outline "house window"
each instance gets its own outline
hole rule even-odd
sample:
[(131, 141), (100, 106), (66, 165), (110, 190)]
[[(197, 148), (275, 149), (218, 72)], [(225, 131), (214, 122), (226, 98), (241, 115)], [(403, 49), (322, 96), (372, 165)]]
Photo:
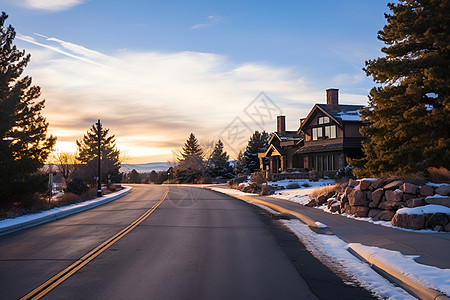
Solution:
[(326, 124), (330, 123), (330, 118), (326, 116), (324, 117), (319, 117), (318, 121), (320, 125), (321, 124)]
[(325, 126), (325, 133), (324, 137), (327, 138), (336, 138), (336, 126), (334, 125), (330, 126)]
[(329, 126), (312, 128), (312, 140), (316, 140), (324, 138), (324, 139), (331, 138), (336, 138), (336, 125), (333, 125)]

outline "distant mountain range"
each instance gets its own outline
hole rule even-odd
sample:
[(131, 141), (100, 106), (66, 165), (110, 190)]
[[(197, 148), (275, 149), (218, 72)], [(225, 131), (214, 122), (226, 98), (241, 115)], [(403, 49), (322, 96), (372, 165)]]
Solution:
[(134, 168), (137, 172), (142, 173), (149, 173), (153, 170), (157, 171), (155, 172), (162, 171), (166, 171), (170, 166), (168, 162), (152, 162), (154, 163), (134, 164), (122, 164), (121, 167), (120, 171), (123, 172), (129, 172), (133, 170)]

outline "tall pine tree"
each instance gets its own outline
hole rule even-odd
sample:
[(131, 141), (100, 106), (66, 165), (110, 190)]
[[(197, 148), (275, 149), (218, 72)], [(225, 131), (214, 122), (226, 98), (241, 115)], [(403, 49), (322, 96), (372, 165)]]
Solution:
[(387, 44), (382, 50), (385, 56), (366, 62), (365, 73), (380, 85), (371, 89), (369, 97), (369, 107), (361, 112), (363, 119), (370, 123), (362, 129), (362, 133), (369, 137), (369, 142), (363, 145), (365, 159), (350, 162), (360, 169), (355, 172), (359, 176), (376, 175), (386, 173), (403, 174), (424, 171), (429, 167), (450, 167), (450, 103), (449, 99), (450, 79), (450, 2), (439, 0), (403, 0), (396, 4), (388, 4), (392, 14), (386, 14), (387, 24), (378, 34), (378, 39)]
[(248, 144), (244, 153), (246, 167), (252, 173), (260, 169), (260, 165), (258, 155), (259, 149), (267, 148), (269, 136), (267, 132), (263, 131), (264, 132), (255, 131), (253, 135), (249, 138)]
[(203, 161), (203, 151), (199, 144), (198, 140), (192, 132), (181, 149), (180, 157), (178, 159), (178, 163), (175, 169), (175, 176), (179, 182), (185, 182), (194, 183), (204, 176), (205, 168)]
[(2, 195), (0, 203), (6, 206), (14, 199), (21, 199), (23, 195), (47, 190), (47, 175), (37, 173), (38, 169), (44, 164), (55, 143), (56, 138), (52, 136), (47, 136), (48, 123), (41, 113), (45, 100), (37, 100), (41, 94), (40, 87), (31, 85), (33, 80), (28, 76), (21, 76), (30, 59), (30, 54), (26, 55), (24, 51), (20, 51), (13, 43), (16, 34), (14, 29), (10, 24), (7, 28), (4, 23), (8, 16), (3, 12), (0, 17), (0, 149), (0, 190)]
[(207, 171), (209, 176), (216, 178), (223, 178), (228, 179), (234, 177), (233, 169), (229, 162), (229, 156), (225, 150), (224, 152), (224, 147), (223, 143), (219, 140), (215, 145), (213, 152), (208, 160)]
[[(108, 177), (113, 181), (120, 181), (121, 175), (120, 177), (119, 170), (121, 165), (120, 156), (120, 151), (116, 148), (115, 139), (115, 135), (109, 135), (109, 128), (103, 128), (100, 124), (100, 136), (101, 158), (102, 181), (106, 183)], [(96, 125), (94, 123), (81, 140), (76, 140), (77, 150), (77, 160), (84, 164), (87, 164), (88, 169), (85, 173), (90, 180), (95, 174), (95, 170), (97, 165), (98, 147), (98, 135), (99, 131)]]
[(181, 160), (185, 159), (190, 156), (195, 155), (201, 158), (202, 158), (203, 154), (203, 150), (201, 148), (197, 139), (193, 133), (190, 133), (190, 135), (182, 148), (181, 153), (182, 158), (178, 159)]

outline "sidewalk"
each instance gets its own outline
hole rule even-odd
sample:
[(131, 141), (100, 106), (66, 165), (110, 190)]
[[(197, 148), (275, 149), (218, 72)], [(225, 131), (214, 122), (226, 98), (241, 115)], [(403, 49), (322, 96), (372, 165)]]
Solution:
[(252, 196), (252, 198), (260, 199), (299, 213), (328, 226), (332, 232), (347, 243), (360, 243), (368, 246), (372, 246), (391, 250), (398, 251), (405, 255), (420, 255), (416, 262), (445, 269), (450, 269), (450, 233), (422, 233), (391, 228), (363, 221), (353, 219), (337, 214), (331, 214), (315, 208), (305, 206), (286, 200), (265, 196)]
[[(412, 270), (400, 263), (384, 256), (383, 249), (399, 252), (403, 255), (411, 255), (418, 256), (412, 263), (423, 268), (436, 267), (442, 270), (442, 277), (448, 277), (450, 270), (450, 233), (410, 231), (393, 228), (345, 217), (339, 214), (332, 214), (319, 209), (306, 206), (286, 200), (267, 196), (257, 196), (252, 194), (242, 195), (237, 195), (230, 191), (220, 191), (245, 201), (252, 202), (257, 205), (262, 205), (283, 213), (287, 213), (307, 224), (312, 231), (327, 234), (333, 234), (349, 245), (348, 251), (361, 260), (367, 262), (375, 270), (390, 280), (395, 282), (420, 299), (450, 299), (445, 294), (434, 289), (420, 280), (421, 275), (414, 271), (414, 276), (410, 276)], [(442, 278), (446, 291), (450, 289), (446, 284), (447, 278)], [(318, 228), (315, 222), (320, 222)], [(227, 188), (222, 185), (220, 189)]]

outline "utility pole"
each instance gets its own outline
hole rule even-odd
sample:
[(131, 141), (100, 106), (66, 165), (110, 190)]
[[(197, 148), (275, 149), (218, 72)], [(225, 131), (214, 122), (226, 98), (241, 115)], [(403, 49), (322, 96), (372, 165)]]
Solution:
[(100, 119), (98, 119), (97, 127), (98, 135), (98, 177), (97, 187), (98, 189), (97, 193), (97, 197), (101, 197), (102, 196), (101, 179), (101, 126)]

